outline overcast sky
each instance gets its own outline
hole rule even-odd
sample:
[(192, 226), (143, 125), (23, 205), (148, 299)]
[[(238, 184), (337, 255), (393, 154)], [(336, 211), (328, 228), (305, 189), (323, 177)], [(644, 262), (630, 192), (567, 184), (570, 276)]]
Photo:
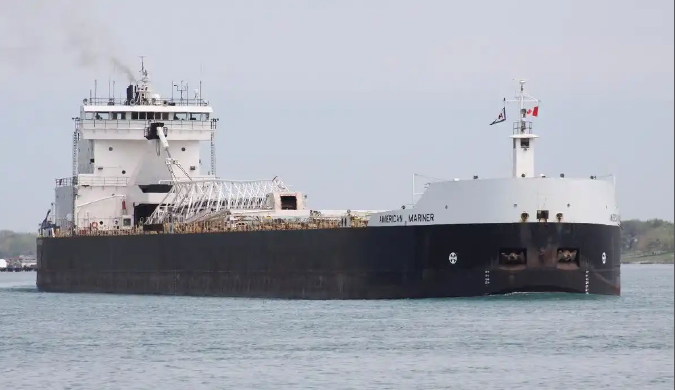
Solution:
[[(169, 96), (172, 81), (188, 80), (192, 90), (202, 76), (204, 96), (210, 100), (220, 120), (217, 145), (219, 177), (237, 179), (280, 178), (308, 195), (311, 208), (394, 209), (409, 201), (411, 173), (415, 172), (443, 178), (500, 177), (511, 173), (510, 120), (499, 126), (488, 126), (501, 109), (501, 99), (514, 95), (513, 77), (528, 78), (530, 93), (542, 100), (535, 130), (539, 135), (536, 164), (539, 173), (573, 176), (616, 174), (622, 218), (674, 218), (673, 1), (392, 1), (135, 1), (121, 0), (102, 2), (0, 0), (0, 115), (0, 228), (34, 232), (53, 200), (53, 179), (70, 175), (72, 120), (97, 78), (99, 95), (107, 96), (112, 57), (137, 72), (139, 55), (144, 55), (155, 89)], [(117, 95), (127, 80), (122, 72), (117, 72)]]

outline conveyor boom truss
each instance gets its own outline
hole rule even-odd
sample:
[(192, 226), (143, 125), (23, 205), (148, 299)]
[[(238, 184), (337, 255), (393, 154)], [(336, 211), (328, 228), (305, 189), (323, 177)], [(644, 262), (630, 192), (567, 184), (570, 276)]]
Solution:
[(177, 222), (190, 223), (211, 220), (225, 215), (228, 211), (237, 210), (265, 210), (272, 209), (272, 206), (267, 204), (267, 195), (271, 193), (288, 192), (289, 190), (280, 179), (275, 178), (271, 180), (245, 181), (234, 181), (207, 179), (201, 180), (173, 180), (161, 184), (171, 184), (172, 188), (162, 202), (145, 223), (154, 224), (163, 223), (172, 221)]

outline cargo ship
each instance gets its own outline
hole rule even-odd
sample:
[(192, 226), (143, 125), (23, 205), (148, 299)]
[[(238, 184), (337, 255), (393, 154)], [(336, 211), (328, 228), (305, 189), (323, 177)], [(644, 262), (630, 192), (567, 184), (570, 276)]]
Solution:
[[(72, 175), (56, 180), (55, 201), (40, 225), (37, 241), (37, 288), (45, 292), (80, 292), (311, 299), (382, 299), (460, 297), (525, 292), (560, 292), (620, 295), (620, 221), (613, 176), (574, 178), (559, 174), (548, 176), (535, 173), (534, 154), (537, 140), (530, 120), (538, 115), (539, 101), (527, 93), (524, 80), (518, 80), (516, 96), (507, 100), (495, 124), (506, 121), (507, 104), (517, 106), (509, 143), (514, 158), (511, 177), (430, 180), (418, 194), (413, 187), (412, 203), (393, 210), (321, 210), (310, 208), (306, 194), (291, 189), (280, 179), (237, 181), (220, 179), (216, 173), (216, 132), (218, 121), (210, 104), (201, 95), (201, 87), (188, 95), (187, 84), (173, 85), (170, 99), (153, 91), (144, 64), (139, 77), (126, 88), (126, 96), (101, 98), (94, 94), (83, 100), (72, 137)], [(202, 165), (201, 147), (210, 145), (209, 161)]]

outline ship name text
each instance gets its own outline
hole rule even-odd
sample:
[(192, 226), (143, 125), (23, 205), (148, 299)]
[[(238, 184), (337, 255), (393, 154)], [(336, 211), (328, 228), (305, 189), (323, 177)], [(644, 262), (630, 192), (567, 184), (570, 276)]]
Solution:
[(380, 223), (399, 223), (403, 222), (403, 217), (400, 215), (380, 215), (379, 219)]
[[(434, 222), (434, 213), (426, 213), (424, 214), (411, 214), (407, 216), (407, 222), (413, 223), (416, 222)], [(379, 223), (403, 223), (404, 219), (403, 215), (379, 215)]]
[(408, 222), (433, 222), (434, 220), (434, 214), (432, 213), (428, 213), (424, 214), (410, 214), (408, 217)]

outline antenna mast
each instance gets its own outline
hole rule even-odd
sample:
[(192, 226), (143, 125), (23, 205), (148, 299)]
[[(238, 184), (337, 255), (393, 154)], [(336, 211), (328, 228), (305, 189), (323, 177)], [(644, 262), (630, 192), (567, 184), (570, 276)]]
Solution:
[(141, 80), (144, 84), (147, 83), (148, 79), (148, 73), (144, 66), (144, 60), (145, 56), (139, 56), (141, 63), (141, 68), (140, 72), (141, 76)]
[[(185, 83), (185, 85), (183, 80), (180, 81), (180, 87), (178, 84), (174, 84), (174, 86), (179, 93), (180, 91), (180, 101), (182, 105), (183, 98), (183, 94), (185, 91), (187, 95), (188, 86), (187, 88), (187, 83)], [(173, 89), (172, 91), (172, 98), (173, 96)]]
[(535, 141), (538, 136), (532, 133), (532, 122), (526, 120), (528, 111), (524, 106), (528, 103), (533, 103), (538, 106), (539, 100), (529, 95), (524, 88), (526, 80), (522, 79), (517, 79), (519, 86), (519, 90), (514, 99), (508, 100), (504, 100), (508, 103), (518, 103), (518, 121), (513, 123), (513, 132), (511, 137), (513, 140), (513, 176), (523, 178), (530, 177), (534, 177), (534, 145)]
[(116, 69), (116, 65), (113, 61), (113, 65), (112, 82), (112, 98), (114, 102), (115, 96), (115, 85)]

